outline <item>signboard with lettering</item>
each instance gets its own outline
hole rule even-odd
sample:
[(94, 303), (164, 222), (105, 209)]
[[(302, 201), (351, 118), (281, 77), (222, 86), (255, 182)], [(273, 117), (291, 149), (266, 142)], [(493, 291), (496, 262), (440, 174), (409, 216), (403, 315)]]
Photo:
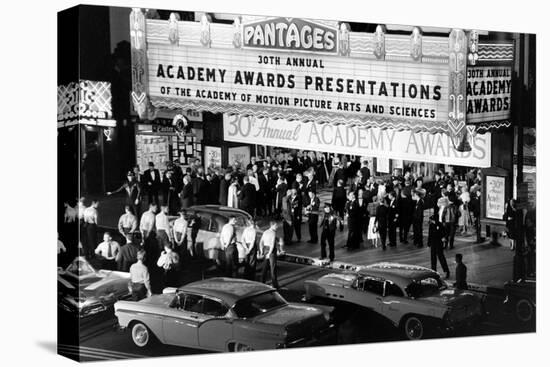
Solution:
[(245, 168), (250, 162), (250, 146), (243, 146), (241, 147), (234, 147), (228, 148), (228, 164), (232, 166), (234, 163), (238, 164), (241, 168)]
[(486, 181), (485, 204), (485, 216), (486, 218), (502, 220), (504, 214), (505, 208), (505, 177), (493, 176), (489, 175), (485, 176)]
[(374, 60), (326, 55), (221, 48), (185, 47), (151, 43), (148, 50), (149, 95), (153, 106), (160, 108), (187, 109), (206, 109), (210, 111), (257, 115), (264, 113), (276, 118), (300, 119), (304, 121), (317, 121), (366, 124), (382, 127), (432, 128), (439, 132), (445, 131), (448, 112), (448, 65)]
[(207, 172), (210, 170), (221, 169), (222, 163), (222, 154), (221, 147), (204, 146), (204, 157), (205, 171)]
[(82, 121), (99, 120), (108, 120), (112, 118), (112, 104), (111, 86), (110, 82), (98, 81), (81, 80), (78, 82), (73, 82), (66, 85), (61, 85), (57, 87), (57, 93), (58, 97), (57, 106), (57, 118), (58, 122), (72, 122), (81, 123)]
[(272, 18), (264, 20), (248, 23), (243, 25), (243, 47), (248, 48), (279, 49), (297, 51), (319, 52), (332, 53), (336, 54), (338, 51), (338, 31), (337, 29), (302, 19), (294, 18)]
[(489, 122), (509, 119), (511, 115), (511, 82), (512, 70), (511, 66), (480, 66), (476, 67), (468, 67), (467, 74), (467, 123), (472, 124), (472, 123)]
[(476, 135), (473, 141), (472, 150), (467, 152), (459, 152), (454, 148), (447, 134), (415, 133), (409, 130), (399, 131), (392, 129), (369, 128), (361, 126), (336, 125), (297, 121), (291, 121), (282, 119), (258, 118), (251, 116), (234, 115), (224, 114), (224, 140), (233, 142), (252, 143), (263, 145), (318, 151), (365, 156), (374, 156), (389, 159), (408, 160), (464, 166), (489, 167), (491, 163), (491, 137), (490, 133)]

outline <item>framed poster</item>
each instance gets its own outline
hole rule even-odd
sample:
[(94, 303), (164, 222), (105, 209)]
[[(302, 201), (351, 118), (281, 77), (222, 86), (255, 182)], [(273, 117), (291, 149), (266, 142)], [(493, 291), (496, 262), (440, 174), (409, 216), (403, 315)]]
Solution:
[(203, 159), (205, 167), (206, 172), (217, 169), (221, 169), (222, 163), (222, 154), (221, 147), (208, 146), (204, 146), (204, 159)]
[(389, 161), (390, 161), (389, 158), (381, 158), (377, 157), (376, 160), (377, 164), (376, 171), (379, 173), (388, 173), (390, 172)]
[(486, 217), (492, 219), (502, 220), (505, 210), (505, 177), (487, 175), (485, 178), (486, 180), (486, 186), (485, 201)]
[(245, 168), (249, 164), (250, 160), (250, 146), (242, 146), (240, 147), (236, 147), (228, 148), (228, 164), (232, 166), (236, 162), (241, 168)]

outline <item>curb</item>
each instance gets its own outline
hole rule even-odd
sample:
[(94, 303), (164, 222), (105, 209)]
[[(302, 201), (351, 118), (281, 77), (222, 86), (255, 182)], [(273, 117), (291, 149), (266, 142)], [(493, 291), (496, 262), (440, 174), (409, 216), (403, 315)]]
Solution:
[[(358, 271), (367, 266), (365, 265), (360, 265), (336, 261), (331, 262), (328, 260), (319, 260), (321, 259), (305, 256), (285, 253), (278, 256), (278, 259), (281, 261), (303, 265), (312, 266), (316, 266), (322, 268), (338, 270)], [(504, 290), (504, 286), (500, 287), (489, 286), (475, 283), (468, 283), (468, 290), (486, 294), (503, 294)]]

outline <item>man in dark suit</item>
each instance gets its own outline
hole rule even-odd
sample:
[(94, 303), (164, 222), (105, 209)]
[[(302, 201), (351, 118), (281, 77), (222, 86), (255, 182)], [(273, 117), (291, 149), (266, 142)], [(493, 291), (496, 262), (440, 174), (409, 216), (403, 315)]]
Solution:
[(337, 185), (340, 179), (343, 182), (347, 181), (346, 180), (346, 176), (344, 168), (342, 163), (340, 162), (336, 171), (335, 172), (333, 182), (333, 186), (337, 186)]
[(396, 195), (394, 191), (390, 191), (388, 194), (389, 201), (388, 212), (388, 231), (389, 247), (396, 247), (396, 231), (398, 226), (399, 220), (399, 211), (398, 204), (396, 200)]
[(349, 201), (346, 204), (346, 211), (348, 218), (348, 237), (347, 242), (345, 247), (349, 250), (358, 249), (360, 245), (361, 233), (361, 211), (354, 192), (350, 192), (348, 196)]
[(159, 170), (155, 169), (153, 161), (148, 163), (149, 168), (144, 172), (143, 177), (144, 182), (143, 182), (145, 190), (146, 190), (148, 197), (149, 204), (154, 203), (159, 206), (159, 198), (158, 194), (161, 187), (161, 176)]
[(228, 193), (229, 187), (231, 183), (231, 173), (225, 173), (224, 178), (220, 180), (219, 191), (219, 199), (220, 205), (225, 206), (229, 205), (228, 204)]
[(302, 200), (298, 193), (297, 189), (291, 189), (290, 205), (292, 220), (292, 226), (295, 233), (296, 233), (297, 241), (301, 243), (301, 234), (302, 212)]
[(378, 231), (380, 238), (383, 250), (386, 251), (386, 242), (388, 226), (388, 204), (386, 199), (382, 198), (378, 207), (376, 211), (375, 227)]
[(249, 176), (243, 176), (243, 186), (238, 193), (238, 197), (240, 201), (239, 207), (254, 217), (254, 211), (256, 199), (256, 189), (254, 185), (250, 181)]
[(137, 253), (141, 250), (140, 246), (136, 244), (135, 235), (131, 233), (126, 235), (126, 241), (127, 241), (125, 245), (121, 246), (120, 251), (119, 257), (117, 260), (117, 270), (125, 272), (129, 272), (130, 266), (137, 262)]
[(195, 204), (200, 205), (204, 205), (208, 203), (208, 183), (204, 175), (204, 171), (201, 166), (197, 172), (197, 175), (193, 182), (192, 181), (193, 186), (194, 198)]
[(337, 217), (334, 213), (329, 203), (326, 203), (324, 207), (324, 214), (323, 219), (320, 226), (322, 228), (321, 237), (321, 259), (325, 259), (327, 254), (326, 253), (326, 248), (327, 242), (329, 249), (329, 259), (331, 262), (334, 261), (335, 256), (334, 251), (334, 244), (335, 236), (337, 225)]
[(428, 246), (430, 247), (431, 263), (431, 268), (435, 271), (437, 271), (437, 260), (439, 259), (440, 264), (443, 270), (446, 274), (446, 278), (449, 278), (450, 274), (446, 259), (443, 252), (443, 242), (445, 230), (443, 224), (439, 220), (439, 216), (435, 214), (430, 217), (428, 240)]
[(186, 209), (194, 205), (194, 199), (193, 188), (191, 183), (191, 179), (189, 175), (185, 175), (183, 179), (183, 186), (182, 190), (180, 194), (181, 204), (182, 209)]
[(268, 176), (269, 170), (267, 167), (263, 167), (260, 173), (257, 174), (257, 177), (259, 188), (257, 192), (258, 200), (257, 206), (259, 215), (268, 215), (268, 200), (269, 182), (269, 178)]
[(332, 198), (332, 202), (334, 209), (340, 220), (340, 231), (343, 231), (343, 224), (342, 224), (346, 202), (346, 192), (344, 186), (344, 180), (338, 180), (333, 192)]
[(422, 197), (421, 198), (422, 193), (415, 190), (413, 194), (413, 198), (415, 201), (413, 212), (413, 242), (415, 246), (419, 248), (423, 246), (423, 227), (424, 205), (424, 201)]
[(318, 235), (317, 228), (319, 216), (320, 201), (315, 192), (309, 190), (308, 195), (309, 201), (306, 207), (306, 213), (308, 213), (308, 223), (309, 229), (310, 239), (307, 243), (316, 244), (318, 241)]
[(180, 208), (179, 206), (180, 204), (177, 193), (177, 185), (176, 181), (173, 177), (173, 171), (167, 171), (162, 183), (162, 187), (163, 195), (164, 205), (168, 206), (168, 210), (170, 215), (176, 215)]
[(365, 187), (370, 177), (370, 171), (368, 167), (368, 161), (364, 161), (363, 160), (362, 165), (360, 170), (362, 175), (361, 180), (361, 184)]
[(465, 264), (463, 262), (463, 258), (462, 254), (458, 253), (455, 256), (456, 267), (455, 274), (455, 281), (454, 285), (457, 289), (466, 290), (468, 289), (467, 280), (467, 268)]
[(366, 198), (367, 196), (365, 193), (364, 189), (360, 188), (357, 193), (357, 200), (359, 207), (361, 222), (360, 229), (361, 227), (361, 233), (360, 242), (363, 242), (363, 235), (367, 233), (369, 220), (368, 211), (367, 207), (369, 203)]
[(207, 173), (206, 178), (207, 204), (210, 204), (215, 205), (219, 204), (218, 198), (219, 192), (219, 180), (217, 184), (216, 182), (217, 178), (217, 175), (213, 173)]

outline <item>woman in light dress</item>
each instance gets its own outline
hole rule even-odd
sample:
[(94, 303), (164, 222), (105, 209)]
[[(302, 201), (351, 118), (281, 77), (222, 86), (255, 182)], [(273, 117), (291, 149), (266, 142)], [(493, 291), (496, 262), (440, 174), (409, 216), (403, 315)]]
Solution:
[(461, 204), (459, 208), (461, 214), (458, 220), (458, 224), (462, 229), (460, 234), (466, 234), (468, 231), (468, 227), (470, 224), (470, 215), (468, 207), (470, 200), (470, 193), (466, 186), (462, 186), (461, 191), (460, 197)]
[(187, 250), (190, 256), (194, 256), (193, 250), (192, 246), (186, 246), (191, 244), (191, 241), (187, 241), (186, 235), (188, 226), (187, 218), (185, 218), (186, 213), (184, 209), (179, 212), (180, 216), (174, 222), (172, 229), (174, 242), (181, 257), (184, 253), (184, 250)]
[(228, 190), (228, 207), (234, 208), (238, 208), (238, 198), (237, 193), (239, 188), (237, 178), (233, 178)]
[(371, 203), (367, 204), (367, 209), (369, 217), (367, 240), (370, 240), (376, 249), (380, 240), (380, 236), (377, 229), (375, 224), (376, 218), (376, 212), (379, 205), (378, 196), (374, 195)]

